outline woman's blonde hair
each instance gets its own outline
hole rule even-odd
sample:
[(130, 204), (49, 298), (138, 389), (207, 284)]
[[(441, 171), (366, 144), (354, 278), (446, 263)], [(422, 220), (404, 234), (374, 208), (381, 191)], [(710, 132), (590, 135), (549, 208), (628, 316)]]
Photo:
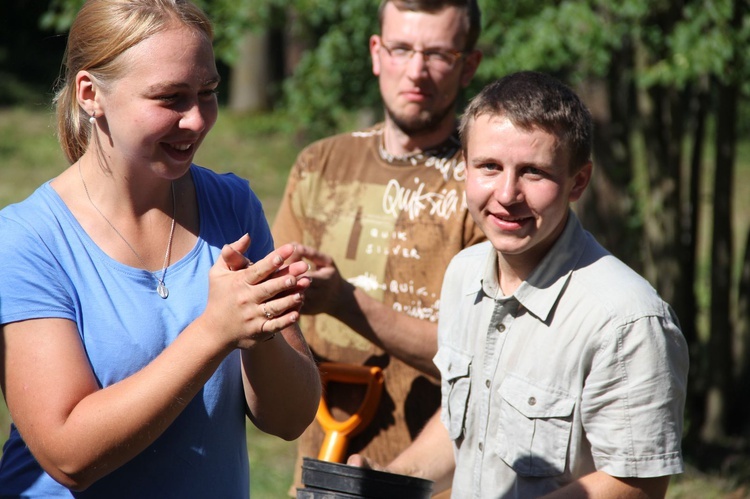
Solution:
[(89, 71), (99, 86), (104, 88), (123, 75), (124, 66), (119, 57), (125, 51), (158, 32), (163, 31), (176, 22), (191, 27), (205, 34), (209, 40), (213, 40), (213, 28), (209, 19), (203, 11), (187, 0), (87, 0), (77, 15), (69, 32), (62, 75), (54, 99), (56, 111), (58, 137), (62, 150), (71, 164), (77, 161), (85, 151), (89, 142), (92, 128), (85, 111), (78, 105), (76, 93), (76, 76), (79, 71)]

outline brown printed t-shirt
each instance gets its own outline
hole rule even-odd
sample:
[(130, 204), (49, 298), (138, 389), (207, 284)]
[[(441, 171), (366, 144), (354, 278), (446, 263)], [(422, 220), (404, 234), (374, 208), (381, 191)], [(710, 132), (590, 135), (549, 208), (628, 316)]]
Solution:
[[(382, 124), (371, 129), (336, 136), (314, 143), (301, 152), (291, 172), (283, 199), (273, 227), (273, 234), (276, 246), (295, 240), (331, 255), (342, 275), (350, 282), (401, 313), (436, 323), (440, 306), (440, 291), (444, 272), (453, 256), (465, 247), (485, 239), (467, 212), (463, 184), (465, 170), (457, 137), (452, 137), (442, 146), (414, 157), (390, 158), (381, 148)], [(349, 441), (348, 454), (360, 453), (382, 464), (388, 463), (411, 442), (440, 405), (440, 389), (438, 383), (378, 348), (326, 313), (314, 316), (302, 316), (300, 327), (318, 360), (373, 365), (383, 367), (385, 383), (378, 413), (366, 430)], [(356, 410), (363, 397), (358, 385), (330, 383), (325, 392), (329, 405)], [(299, 456), (318, 457), (324, 433), (316, 421), (299, 439)], [(348, 413), (331, 411), (339, 419), (344, 419)]]

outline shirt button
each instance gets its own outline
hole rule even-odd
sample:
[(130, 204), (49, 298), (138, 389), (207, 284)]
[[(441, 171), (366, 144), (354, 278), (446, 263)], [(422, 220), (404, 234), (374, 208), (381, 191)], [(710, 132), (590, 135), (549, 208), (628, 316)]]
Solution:
[(533, 396), (528, 399), (528, 405), (533, 406), (536, 404), (536, 400)]
[(506, 328), (504, 324), (500, 323), (501, 324), (498, 324), (496, 329), (497, 329), (498, 332), (502, 333), (504, 332)]
[(480, 452), (483, 451), (483, 443), (480, 442), (478, 445), (479, 450)]
[(489, 388), (491, 383), (489, 379), (488, 378), (485, 382), (486, 387)]

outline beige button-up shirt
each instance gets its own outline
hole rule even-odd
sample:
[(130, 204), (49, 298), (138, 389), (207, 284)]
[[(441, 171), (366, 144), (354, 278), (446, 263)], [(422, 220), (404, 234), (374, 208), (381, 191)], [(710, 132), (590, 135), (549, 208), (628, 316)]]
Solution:
[(687, 346), (672, 310), (645, 280), (605, 250), (582, 227), (571, 210), (567, 226), (550, 252), (512, 296), (502, 296), (497, 279), (497, 256), (489, 241), (463, 251), (452, 260), (443, 284), (439, 328), (439, 350), (434, 360), (442, 375), (442, 419), (454, 443), (456, 469), (453, 485), (453, 498), (531, 498), (547, 493), (598, 469), (616, 477), (655, 477), (683, 472), (681, 440), (688, 362)]

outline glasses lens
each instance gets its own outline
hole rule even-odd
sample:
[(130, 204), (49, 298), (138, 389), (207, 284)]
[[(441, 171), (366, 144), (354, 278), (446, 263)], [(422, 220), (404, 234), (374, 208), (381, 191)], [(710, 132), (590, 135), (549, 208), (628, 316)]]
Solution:
[(390, 48), (386, 47), (386, 49), (394, 60), (399, 63), (403, 63), (409, 60), (414, 55), (415, 50), (402, 47), (398, 47)]
[(450, 68), (455, 63), (457, 58), (455, 54), (449, 52), (437, 51), (425, 51), (423, 53), (426, 60), (428, 64), (434, 65), (436, 67), (445, 67)]
[(439, 70), (450, 70), (456, 62), (462, 56), (460, 52), (437, 50), (416, 50), (410, 47), (401, 46), (390, 47), (383, 43), (382, 46), (386, 51), (394, 63), (401, 65), (407, 63), (418, 52), (428, 67)]

